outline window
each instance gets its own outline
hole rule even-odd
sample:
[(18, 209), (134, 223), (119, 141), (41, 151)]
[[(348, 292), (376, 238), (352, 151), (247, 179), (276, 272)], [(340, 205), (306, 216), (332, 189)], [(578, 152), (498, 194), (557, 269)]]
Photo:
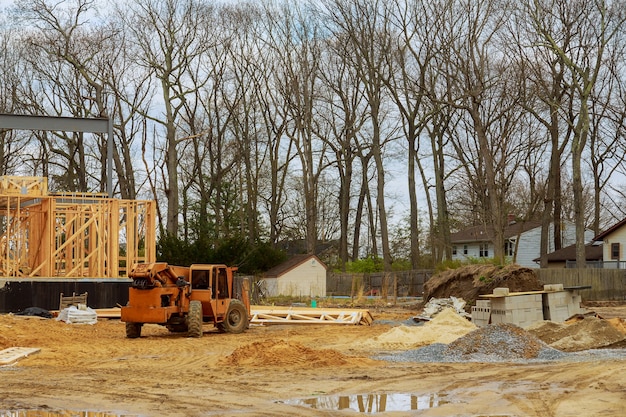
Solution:
[(484, 243), (486, 244), (480, 244), (479, 253), (479, 257), (489, 257), (489, 248), (488, 244)]
[(620, 258), (620, 244), (619, 242), (617, 243), (612, 243), (611, 246), (611, 259), (615, 259), (619, 260)]
[(452, 255), (457, 255), (457, 247), (458, 246), (454, 245), (452, 247)]
[(463, 249), (463, 253), (464, 255), (468, 255), (468, 245), (464, 245)]
[(506, 241), (505, 244), (504, 250), (505, 254), (505, 256), (512, 257), (514, 254), (514, 246), (515, 246), (514, 242), (510, 241)]

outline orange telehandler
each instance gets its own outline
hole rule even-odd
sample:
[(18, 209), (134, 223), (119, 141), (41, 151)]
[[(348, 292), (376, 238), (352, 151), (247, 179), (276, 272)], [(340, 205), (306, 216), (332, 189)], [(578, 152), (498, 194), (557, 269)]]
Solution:
[(195, 264), (188, 267), (173, 266), (163, 262), (157, 263), (135, 264), (128, 275), (133, 281), (129, 290), (129, 300), (127, 306), (121, 307), (121, 320), (126, 323), (126, 337), (131, 338), (140, 337), (143, 324), (152, 323), (163, 325), (173, 332), (187, 332), (189, 337), (201, 337), (203, 332), (203, 323), (212, 323), (220, 330), (232, 333), (240, 333), (248, 329), (250, 316), (250, 305), (246, 280), (241, 291), (241, 300), (235, 297), (234, 273), (238, 268), (215, 264)]

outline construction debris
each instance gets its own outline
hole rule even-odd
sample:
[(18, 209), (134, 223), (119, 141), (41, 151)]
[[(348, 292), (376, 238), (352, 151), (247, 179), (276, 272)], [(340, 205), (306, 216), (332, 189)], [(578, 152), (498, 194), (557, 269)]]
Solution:
[(415, 321), (428, 321), (445, 309), (450, 308), (454, 309), (456, 313), (463, 317), (471, 317), (465, 310), (466, 302), (461, 298), (452, 296), (447, 298), (431, 298), (424, 307), (422, 313), (412, 318)]

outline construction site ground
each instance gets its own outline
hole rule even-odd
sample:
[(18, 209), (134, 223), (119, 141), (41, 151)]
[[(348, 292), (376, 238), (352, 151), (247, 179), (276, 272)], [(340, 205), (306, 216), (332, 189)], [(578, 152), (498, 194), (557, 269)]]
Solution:
[[(99, 319), (96, 324), (68, 324), (62, 321), (0, 314), (0, 350), (11, 347), (35, 348), (40, 350), (0, 368), (0, 416), (241, 416), (302, 416), (371, 414), (389, 416), (615, 416), (626, 416), (626, 357), (618, 342), (612, 347), (622, 354), (577, 360), (450, 362), (420, 362), (380, 360), (386, 355), (400, 354), (409, 350), (406, 334), (391, 344), (391, 336), (420, 312), (416, 308), (370, 308), (374, 322), (370, 325), (291, 324), (267, 326), (253, 326), (243, 334), (220, 334), (208, 324), (202, 338), (189, 338), (155, 325), (145, 325), (140, 339), (126, 339), (124, 324), (116, 319)], [(604, 305), (590, 308), (607, 318), (620, 317), (626, 320), (626, 305)], [(442, 324), (434, 333), (454, 333), (457, 328), (454, 320)]]

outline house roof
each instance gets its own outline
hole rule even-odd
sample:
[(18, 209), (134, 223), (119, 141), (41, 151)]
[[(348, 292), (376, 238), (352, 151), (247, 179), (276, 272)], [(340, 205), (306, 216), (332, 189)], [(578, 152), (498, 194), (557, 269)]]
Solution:
[[(555, 262), (576, 261), (576, 245), (574, 244), (563, 248), (553, 252), (547, 254), (547, 258), (548, 262)], [(585, 257), (587, 261), (594, 261), (603, 260), (603, 249), (601, 245), (591, 243), (586, 245), (585, 246)], [(538, 263), (541, 258), (537, 258), (533, 260)]]
[(305, 262), (312, 258), (319, 262), (326, 270), (326, 265), (322, 262), (320, 260), (317, 256), (309, 254), (300, 254), (298, 255), (294, 255), (290, 258), (284, 262), (272, 268), (264, 273), (264, 276), (268, 278), (276, 278), (281, 276)]
[[(451, 243), (457, 243), (482, 242), (491, 242), (494, 238), (494, 228), (486, 225), (476, 225), (451, 234)], [(541, 226), (541, 222), (537, 221), (527, 221), (523, 222), (512, 222), (505, 228), (504, 235), (505, 239), (517, 236), (525, 232)]]
[(604, 238), (620, 228), (626, 224), (626, 218), (624, 218), (624, 219), (615, 224), (599, 234), (592, 239), (595, 241), (599, 241), (604, 240)]

